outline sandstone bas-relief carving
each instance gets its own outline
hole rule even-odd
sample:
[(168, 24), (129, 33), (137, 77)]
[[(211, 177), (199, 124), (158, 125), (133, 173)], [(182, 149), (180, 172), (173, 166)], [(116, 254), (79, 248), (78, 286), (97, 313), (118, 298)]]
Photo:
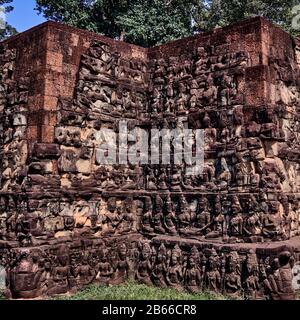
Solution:
[[(41, 110), (32, 112), (35, 85), (31, 72), (20, 74), (20, 48), (12, 42), (2, 44), (0, 55), (1, 83), (1, 119), (0, 248), (1, 265), (6, 265), (7, 294), (15, 298), (25, 298), (64, 293), (90, 283), (119, 284), (131, 278), (145, 284), (193, 291), (208, 290), (249, 299), (293, 299), (297, 281), (300, 246), (299, 185), (299, 82), (299, 47), (298, 42), (260, 18), (248, 21), (250, 32), (243, 24), (211, 36), (198, 35), (190, 43), (172, 44), (144, 51), (94, 36), (81, 50), (74, 74), (72, 95), (54, 94), (58, 100), (51, 112), (46, 105)], [(172, 147), (170, 165), (122, 165), (102, 164), (99, 159), (106, 144), (117, 147), (113, 137), (101, 134), (104, 128), (115, 130), (123, 119), (128, 120), (128, 128), (159, 129), (187, 128), (204, 130), (205, 164), (201, 175), (187, 176), (191, 164), (176, 166)], [(255, 52), (256, 36), (264, 23), (273, 33), (266, 52)], [(239, 35), (238, 46), (228, 44), (224, 32), (229, 36), (235, 32)], [(288, 52), (284, 52), (275, 40), (284, 34)], [(64, 63), (71, 59), (62, 49), (65, 45), (56, 40)], [(58, 29), (60, 34), (71, 34), (79, 42), (81, 36), (74, 31)], [(53, 70), (61, 66), (53, 57)], [(264, 55), (264, 61), (256, 61), (257, 54)], [(265, 78), (265, 67), (272, 78)], [(79, 47), (70, 44), (69, 52)], [(180, 131), (174, 144), (180, 143)], [(64, 28), (55, 24), (50, 28)], [(44, 132), (47, 123), (52, 125)]]

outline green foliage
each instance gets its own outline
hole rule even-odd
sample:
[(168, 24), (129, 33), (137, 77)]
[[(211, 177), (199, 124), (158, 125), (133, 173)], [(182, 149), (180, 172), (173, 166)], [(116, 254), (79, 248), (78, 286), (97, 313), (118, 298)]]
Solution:
[(13, 27), (7, 23), (5, 24), (5, 29), (0, 29), (0, 41), (4, 40), (9, 37), (13, 35), (17, 34), (17, 30)]
[(137, 284), (133, 282), (129, 282), (123, 285), (115, 286), (107, 286), (91, 285), (84, 289), (73, 295), (57, 297), (56, 300), (228, 300), (223, 296), (219, 296), (215, 294), (206, 292), (197, 294), (191, 294), (187, 292), (180, 292), (173, 289), (163, 289), (155, 287), (150, 287), (143, 285)]
[(254, 16), (261, 16), (265, 17), (284, 28), (288, 31), (292, 32), (292, 11), (293, 7), (299, 4), (299, 0), (250, 0), (246, 1), (236, 0), (214, 0), (210, 1), (206, 1), (205, 16), (200, 12), (197, 24), (204, 29), (208, 29), (225, 26), (232, 23)]
[(176, 4), (168, 1), (156, 0), (147, 0), (145, 1), (139, 1), (133, 6), (129, 12), (126, 12), (119, 16), (117, 21), (119, 25), (121, 25), (125, 34), (125, 40), (132, 43), (138, 44), (142, 46), (148, 47), (164, 43), (169, 41), (187, 36), (191, 34), (191, 24), (188, 10), (185, 7), (179, 0)]
[[(17, 33), (17, 30), (6, 22), (2, 20), (4, 19), (1, 16), (0, 21), (1, 26), (0, 31), (0, 41), (4, 40), (4, 39)], [(14, 2), (12, 1), (14, 0), (0, 0), (0, 5), (1, 9), (4, 8), (4, 10), (0, 13), (6, 13), (4, 14), (11, 12), (13, 9), (13, 7), (7, 4)]]
[(217, 27), (221, 27), (246, 18), (259, 15), (266, 17), (291, 32), (296, 33), (291, 27), (292, 19), (292, 8), (298, 4), (298, 0), (268, 0), (264, 1), (258, 0), (245, 1), (241, 0), (168, 0), (37, 0), (37, 10), (49, 19), (66, 23), (76, 27), (82, 28), (118, 39), (122, 39), (126, 41), (147, 47), (167, 42), (182, 37), (191, 35), (195, 32), (210, 30)]

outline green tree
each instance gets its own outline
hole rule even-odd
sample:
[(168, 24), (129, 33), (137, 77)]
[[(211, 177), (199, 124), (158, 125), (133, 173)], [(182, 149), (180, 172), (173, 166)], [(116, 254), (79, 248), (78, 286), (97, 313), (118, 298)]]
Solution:
[(198, 5), (198, 0), (136, 0), (37, 0), (37, 5), (36, 9), (48, 19), (59, 22), (63, 22), (76, 27), (82, 28), (108, 36), (144, 46), (150, 46), (193, 34), (192, 13)]
[(252, 16), (261, 15), (280, 25), (288, 31), (296, 33), (292, 28), (292, 8), (298, 4), (298, 0), (268, 0), (264, 1), (258, 0), (164, 0), (38, 0), (36, 9), (48, 19), (64, 23), (95, 32), (117, 39), (122, 39), (126, 41), (147, 47), (163, 43), (198, 32), (205, 31), (230, 24)]
[(279, 25), (287, 31), (296, 34), (298, 33), (292, 29), (292, 20), (293, 16), (292, 11), (293, 7), (299, 4), (299, 0), (249, 0), (245, 1), (237, 0), (213, 0), (211, 1), (205, 1), (205, 10), (198, 12), (197, 23), (200, 29), (208, 30), (217, 27), (222, 27), (245, 19), (251, 17), (258, 16), (262, 16), (267, 18), (274, 23)]
[(167, 42), (176, 39), (191, 35), (193, 31), (192, 17), (191, 15), (193, 8), (192, 2), (188, 3), (184, 1), (145, 0), (147, 1), (137, 1), (137, 3), (133, 5), (129, 11), (118, 16), (117, 22), (122, 28), (125, 35), (124, 37), (126, 41), (148, 47)]
[(17, 30), (6, 22), (5, 15), (10, 12), (14, 9), (12, 6), (7, 5), (7, 4), (12, 3), (13, 0), (0, 0), (0, 41), (5, 39), (8, 37), (17, 33)]

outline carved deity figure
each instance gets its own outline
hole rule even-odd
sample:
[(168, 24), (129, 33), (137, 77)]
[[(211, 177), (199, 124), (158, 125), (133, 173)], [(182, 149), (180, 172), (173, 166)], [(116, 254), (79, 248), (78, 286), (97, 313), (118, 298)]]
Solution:
[(253, 251), (252, 251), (247, 254), (247, 257), (245, 263), (245, 269), (246, 276), (243, 284), (245, 296), (246, 299), (253, 300), (259, 298), (259, 292), (260, 288), (259, 279), (259, 268), (256, 255)]
[(207, 231), (207, 227), (209, 227), (211, 223), (211, 215), (208, 209), (208, 200), (204, 197), (203, 197), (199, 199), (198, 204), (198, 212), (196, 218), (196, 227), (199, 228), (204, 231)]
[(122, 243), (118, 248), (116, 259), (113, 264), (114, 269), (114, 273), (113, 277), (111, 281), (110, 280), (111, 284), (117, 285), (123, 283), (127, 280), (129, 276), (130, 266), (128, 254), (128, 250), (125, 243)]
[(262, 232), (265, 237), (270, 239), (274, 241), (282, 239), (283, 235), (282, 218), (281, 218), (279, 210), (280, 204), (278, 201), (270, 201), (269, 204), (265, 204), (265, 206), (268, 206), (269, 210), (268, 212), (264, 213), (262, 220), (263, 228), (262, 227)]
[(105, 213), (105, 217), (103, 221), (103, 222), (106, 226), (106, 229), (102, 228), (104, 229), (103, 232), (104, 235), (109, 234), (114, 234), (116, 231), (116, 229), (120, 221), (120, 218), (117, 209), (117, 202), (116, 198), (109, 198), (107, 202), (107, 212)]
[(164, 229), (162, 224), (163, 222), (163, 202), (162, 198), (158, 195), (156, 196), (155, 205), (155, 210), (153, 214), (153, 221), (154, 231), (160, 234), (164, 234), (165, 233), (165, 229)]
[(182, 256), (181, 250), (177, 244), (172, 251), (171, 254), (170, 262), (168, 266), (168, 271), (166, 276), (166, 280), (169, 286), (175, 288), (179, 290), (182, 289), (183, 273), (181, 262), (181, 254)]
[(214, 208), (212, 218), (211, 224), (209, 228), (207, 228), (208, 233), (206, 234), (206, 238), (208, 239), (221, 238), (224, 234), (225, 233), (224, 226), (225, 219), (223, 214), (222, 211), (222, 205), (219, 197), (218, 196), (215, 200)]
[(154, 230), (152, 226), (153, 214), (153, 208), (152, 201), (151, 197), (146, 197), (145, 200), (145, 212), (142, 217), (141, 226), (143, 232), (151, 234), (155, 231)]
[(241, 214), (241, 206), (239, 200), (237, 196), (233, 196), (231, 209), (232, 207), (232, 213), (230, 218), (228, 231), (230, 236), (237, 237), (242, 235), (243, 231), (243, 218)]
[(198, 249), (194, 246), (191, 250), (191, 252), (188, 260), (188, 264), (184, 274), (185, 282), (184, 280), (185, 286), (190, 292), (195, 293), (199, 292), (201, 289), (202, 283), (202, 279), (200, 267), (199, 268), (200, 257)]
[(136, 230), (135, 219), (135, 215), (133, 212), (134, 208), (133, 207), (134, 202), (132, 197), (129, 197), (124, 200), (123, 204), (123, 208), (122, 212), (120, 216), (120, 222), (117, 228), (117, 231), (121, 234), (123, 234), (131, 232)]
[(109, 260), (108, 255), (108, 250), (106, 249), (101, 249), (100, 252), (100, 261), (98, 265), (98, 274), (96, 275), (96, 279), (102, 284), (108, 284), (110, 280), (113, 275), (114, 271), (112, 266)]
[(205, 268), (204, 281), (204, 286), (208, 291), (215, 292), (220, 292), (222, 282), (221, 279), (221, 275), (219, 269), (219, 258), (215, 250), (216, 249), (212, 249), (207, 260)]
[(156, 258), (152, 271), (151, 277), (153, 282), (156, 286), (164, 288), (167, 287), (166, 280), (166, 276), (168, 268), (167, 265), (167, 250), (164, 244), (162, 243), (158, 249)]
[(144, 284), (148, 285), (152, 285), (152, 282), (150, 277), (152, 268), (151, 258), (151, 254), (152, 252), (149, 243), (146, 242), (141, 245), (141, 251), (136, 273), (136, 278), (138, 282)]
[(227, 258), (227, 266), (224, 281), (224, 292), (229, 295), (233, 296), (237, 296), (240, 294), (241, 286), (241, 277), (240, 266), (239, 257), (237, 253), (238, 252), (231, 252)]
[(173, 205), (170, 196), (168, 196), (166, 202), (166, 213), (164, 217), (164, 222), (165, 228), (168, 234), (175, 235), (177, 234), (176, 225), (175, 226), (176, 220), (176, 215), (173, 209)]
[(50, 287), (49, 292), (48, 290), (49, 295), (55, 294), (59, 294), (68, 292), (69, 288), (69, 281), (71, 274), (71, 272), (69, 262), (69, 252), (68, 248), (64, 245), (63, 245), (59, 248), (58, 253), (58, 262), (59, 264), (57, 266), (53, 267), (51, 277), (53, 281), (53, 286)]
[(245, 235), (250, 237), (257, 236), (261, 235), (262, 229), (260, 207), (256, 199), (255, 198), (251, 196), (249, 202), (249, 210), (248, 214), (245, 218), (244, 221), (243, 232)]

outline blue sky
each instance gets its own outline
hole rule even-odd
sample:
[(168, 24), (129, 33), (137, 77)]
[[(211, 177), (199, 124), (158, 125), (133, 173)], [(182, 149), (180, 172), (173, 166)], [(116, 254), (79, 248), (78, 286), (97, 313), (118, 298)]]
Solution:
[(14, 10), (6, 16), (7, 22), (16, 28), (18, 32), (20, 32), (24, 31), (45, 21), (45, 20), (42, 15), (38, 15), (37, 11), (34, 10), (35, 6), (35, 0), (14, 0), (12, 4), (10, 4), (14, 6)]

